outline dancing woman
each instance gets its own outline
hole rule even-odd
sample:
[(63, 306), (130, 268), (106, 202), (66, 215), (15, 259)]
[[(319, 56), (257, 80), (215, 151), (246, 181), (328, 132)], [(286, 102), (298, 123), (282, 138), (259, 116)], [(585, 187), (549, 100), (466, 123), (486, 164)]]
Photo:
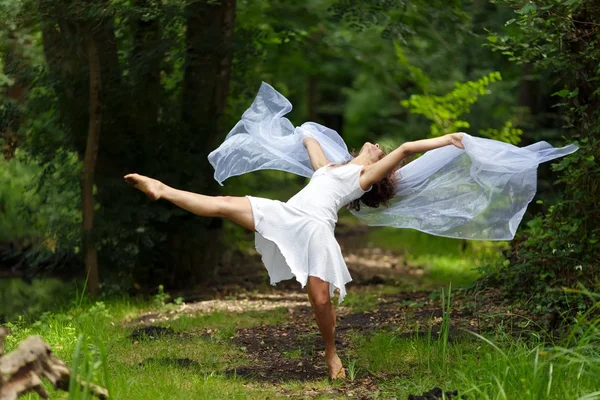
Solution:
[[(319, 124), (309, 122), (295, 128), (284, 116), (293, 108), (288, 100), (268, 84), (263, 83), (255, 100), (223, 142), (208, 158), (215, 169), (215, 179), (220, 183), (229, 177), (263, 169), (277, 169), (311, 178), (308, 185), (286, 202), (248, 196), (244, 197), (209, 196), (174, 189), (157, 180), (136, 174), (125, 175), (125, 180), (154, 200), (164, 199), (199, 216), (227, 218), (245, 228), (255, 232), (256, 248), (261, 255), (272, 284), (294, 277), (307, 291), (325, 346), (325, 355), (331, 379), (345, 377), (344, 369), (335, 349), (335, 316), (331, 298), (335, 289), (339, 289), (339, 303), (346, 294), (345, 286), (351, 278), (334, 233), (338, 210), (345, 206), (369, 225), (416, 229), (434, 235), (475, 240), (511, 240), (536, 191), (538, 164), (575, 152), (578, 148), (574, 143), (557, 149), (544, 141), (521, 147), (460, 133), (405, 143), (386, 155), (377, 144), (365, 143), (355, 158), (348, 152), (346, 144), (336, 132)], [(399, 164), (408, 155), (425, 152), (423, 156), (401, 168)]]
[(331, 297), (336, 286), (340, 291), (340, 302), (345, 294), (345, 285), (351, 278), (334, 235), (337, 212), (344, 206), (360, 201), (372, 208), (388, 202), (394, 195), (395, 185), (393, 174), (400, 162), (408, 155), (450, 145), (463, 149), (461, 141), (464, 133), (454, 133), (441, 137), (405, 143), (386, 155), (377, 144), (365, 143), (356, 157), (346, 164), (334, 166), (326, 156), (318, 141), (310, 137), (303, 138), (314, 173), (307, 186), (285, 203), (279, 201), (249, 196), (244, 197), (208, 196), (174, 189), (157, 180), (137, 174), (126, 175), (125, 180), (153, 200), (164, 199), (199, 216), (226, 218), (245, 228), (258, 233), (256, 247), (262, 255), (272, 283), (295, 277), (302, 286), (306, 285), (309, 299), (315, 314), (317, 324), (325, 344), (325, 355), (331, 379), (344, 377), (345, 373), (335, 347), (335, 315)]

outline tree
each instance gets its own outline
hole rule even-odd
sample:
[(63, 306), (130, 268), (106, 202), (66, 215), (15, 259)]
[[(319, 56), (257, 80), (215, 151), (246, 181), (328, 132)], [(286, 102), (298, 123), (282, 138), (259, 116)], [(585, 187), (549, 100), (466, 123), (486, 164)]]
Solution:
[(508, 56), (511, 61), (532, 66), (537, 71), (546, 75), (556, 89), (553, 95), (559, 102), (553, 106), (562, 109), (563, 130), (571, 142), (579, 143), (580, 150), (552, 165), (554, 171), (560, 173), (557, 182), (565, 188), (558, 202), (548, 207), (544, 214), (533, 219), (527, 229), (521, 230), (512, 244), (507, 261), (496, 275), (496, 282), (512, 295), (529, 300), (528, 304), (533, 311), (543, 313), (559, 309), (573, 313), (586, 307), (586, 299), (581, 296), (572, 297), (571, 290), (577, 290), (580, 283), (591, 290), (598, 289), (598, 277), (600, 273), (600, 232), (597, 228), (600, 224), (600, 187), (598, 179), (600, 168), (596, 160), (600, 157), (600, 141), (598, 137), (600, 130), (600, 92), (595, 84), (600, 78), (598, 67), (600, 35), (597, 24), (600, 19), (600, 10), (594, 2), (569, 1), (558, 3), (553, 1), (529, 2), (524, 5), (511, 0), (500, 1), (514, 9), (514, 16), (506, 22), (508, 29), (489, 37), (492, 48)]
[(94, 181), (94, 176), (98, 151), (98, 146), (101, 132), (102, 114), (102, 102), (100, 97), (102, 88), (101, 67), (96, 40), (91, 26), (86, 26), (83, 30), (87, 46), (90, 85), (89, 92), (89, 125), (85, 152), (83, 164), (82, 193), (83, 237), (84, 261), (88, 277), (88, 289), (90, 294), (95, 295), (99, 292), (99, 276), (96, 244), (94, 230), (94, 199), (93, 195)]

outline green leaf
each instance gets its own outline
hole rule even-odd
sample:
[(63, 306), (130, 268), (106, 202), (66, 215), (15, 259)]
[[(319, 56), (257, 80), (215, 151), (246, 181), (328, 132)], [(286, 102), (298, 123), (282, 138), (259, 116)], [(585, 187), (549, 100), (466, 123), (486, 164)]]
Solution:
[(519, 10), (515, 11), (518, 14), (524, 15), (526, 14), (535, 13), (537, 10), (537, 6), (535, 3), (529, 2)]
[(576, 89), (570, 92), (568, 96), (569, 98), (573, 98), (577, 96), (579, 92), (579, 88), (576, 88)]
[(566, 97), (570, 92), (568, 89), (563, 89), (563, 90), (553, 93), (552, 96)]
[(496, 43), (498, 39), (498, 37), (494, 35), (491, 35), (487, 37), (487, 40), (493, 43)]

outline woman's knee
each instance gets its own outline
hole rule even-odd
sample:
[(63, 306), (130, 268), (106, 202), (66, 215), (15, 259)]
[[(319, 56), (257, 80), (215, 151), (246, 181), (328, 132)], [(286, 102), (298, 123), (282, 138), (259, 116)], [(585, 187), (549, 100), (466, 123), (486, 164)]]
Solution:
[(329, 307), (331, 304), (329, 293), (320, 293), (312, 297), (312, 303), (314, 307), (320, 307), (318, 308)]
[(256, 230), (250, 202), (247, 198), (243, 197), (223, 196), (217, 196), (213, 198), (216, 210), (215, 212), (215, 216), (228, 219), (241, 226), (252, 231)]
[(308, 288), (310, 300), (313, 306), (320, 307), (327, 306), (331, 304), (330, 302), (329, 283), (322, 280), (318, 278), (310, 276)]

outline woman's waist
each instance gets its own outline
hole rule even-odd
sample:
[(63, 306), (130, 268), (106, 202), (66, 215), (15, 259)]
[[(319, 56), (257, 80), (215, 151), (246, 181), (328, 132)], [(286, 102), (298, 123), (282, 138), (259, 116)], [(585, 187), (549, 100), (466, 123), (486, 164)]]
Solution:
[(286, 204), (303, 214), (307, 217), (323, 223), (325, 223), (333, 229), (337, 222), (337, 209), (333, 206), (323, 206), (322, 204), (311, 202), (303, 202), (291, 198)]

